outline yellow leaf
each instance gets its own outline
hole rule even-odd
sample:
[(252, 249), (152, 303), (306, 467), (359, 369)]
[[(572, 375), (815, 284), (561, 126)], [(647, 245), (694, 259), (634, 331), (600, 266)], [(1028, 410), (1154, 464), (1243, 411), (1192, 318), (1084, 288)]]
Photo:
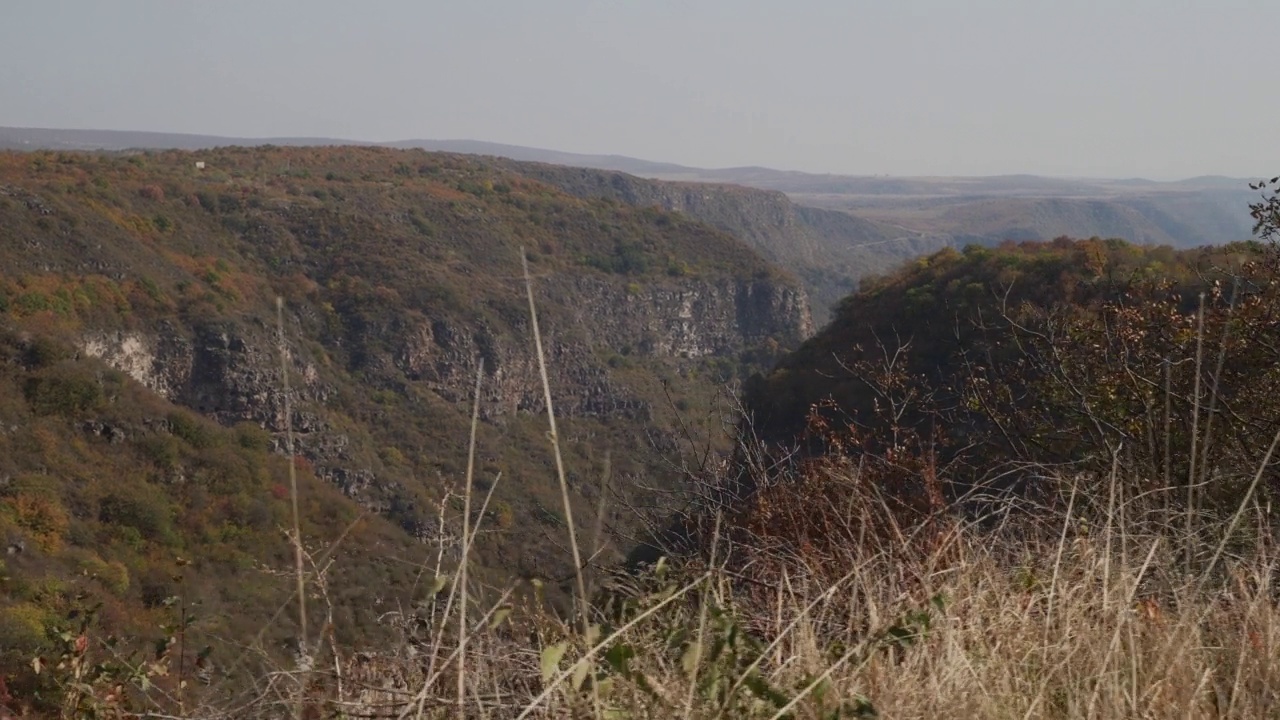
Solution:
[(700, 641), (693, 641), (688, 644), (683, 653), (681, 659), (681, 664), (686, 675), (692, 677), (701, 659), (701, 645)]
[(578, 691), (581, 689), (589, 670), (589, 663), (585, 662), (579, 662), (575, 668), (571, 679), (573, 690)]
[(493, 630), (500, 626), (510, 615), (512, 611), (510, 607), (504, 607), (495, 611), (490, 621), (489, 626), (490, 630)]
[(433, 584), (431, 592), (432, 595), (438, 595), (445, 587), (448, 583), (449, 579), (447, 576), (442, 575), (436, 577)]
[(549, 681), (556, 673), (559, 668), (559, 664), (567, 649), (567, 643), (561, 643), (556, 644), (547, 647), (542, 650), (540, 665), (542, 677), (544, 683)]

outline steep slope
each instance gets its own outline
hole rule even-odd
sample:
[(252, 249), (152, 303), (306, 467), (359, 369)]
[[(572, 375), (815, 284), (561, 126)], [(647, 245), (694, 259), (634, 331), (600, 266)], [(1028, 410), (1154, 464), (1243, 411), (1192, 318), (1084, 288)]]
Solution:
[(860, 277), (889, 269), (906, 258), (937, 249), (942, 245), (924, 236), (894, 233), (884, 227), (843, 212), (796, 205), (780, 192), (729, 185), (648, 180), (618, 172), (533, 163), (504, 163), (525, 176), (535, 177), (581, 198), (608, 198), (637, 207), (656, 207), (682, 214), (725, 231), (747, 242), (766, 258), (792, 271), (803, 281), (811, 300), (815, 321), (820, 325), (829, 320), (831, 308), (855, 287)]
[[(768, 373), (747, 383), (744, 404), (752, 421), (744, 429), (773, 449), (811, 459), (832, 454), (889, 458), (897, 471), (916, 463), (903, 487), (945, 474), (963, 488), (1013, 467), (1065, 467), (1104, 474), (1119, 452), (1127, 472), (1151, 478), (1188, 477), (1187, 458), (1162, 455), (1161, 437), (1178, 446), (1201, 430), (1195, 388), (1213, 383), (1216, 411), (1247, 424), (1212, 449), (1220, 476), (1208, 494), (1223, 497), (1240, 488), (1240, 477), (1225, 477), (1226, 467), (1254, 472), (1277, 426), (1275, 345), (1262, 339), (1275, 331), (1280, 254), (1255, 242), (1184, 251), (1132, 245), (1119, 240), (1058, 240), (1048, 243), (1007, 243), (996, 249), (971, 246), (962, 253), (948, 250), (914, 261), (893, 274), (870, 282), (842, 304), (836, 320)], [(1221, 352), (1216, 371), (1196, 358)]]
[(690, 433), (715, 435), (719, 422), (711, 412), (719, 383), (745, 376), (812, 332), (803, 290), (733, 237), (677, 215), (575, 197), (485, 161), (422, 152), (350, 147), (325, 149), (240, 148), (118, 156), (46, 153), (0, 155), (0, 230), (6, 239), (0, 288), (6, 324), (55, 339), (126, 372), (161, 396), (229, 426), (246, 421), (266, 429), (281, 447), (285, 398), (278, 360), (274, 296), (283, 295), (298, 454), (349, 497), (422, 539), (438, 536), (434, 510), (462, 481), (471, 391), (480, 361), (484, 369), (477, 474), (484, 487), (496, 482), (494, 524), (475, 553), (494, 580), (523, 574), (566, 578), (562, 512), (551, 459), (518, 249), (528, 248), (556, 406), (578, 518), (593, 517), (603, 501), (613, 551), (625, 548), (638, 526), (635, 507), (654, 506), (679, 489), (680, 474), (671, 467), (685, 438), (676, 414), (692, 417)]
[[(295, 612), (277, 613), (291, 606), (293, 552), (282, 528), (291, 527), (289, 458), (270, 452), (272, 436), (252, 422), (224, 428), (158, 396), (123, 373), (37, 331), (14, 330), (7, 316), (0, 332), (0, 678), (16, 696), (30, 699), (46, 677), (31, 673), (33, 658), (57, 662), (60, 633), (80, 634), (83, 621), (94, 645), (115, 635), (117, 659), (151, 658), (181, 635), (185, 645), (169, 649), (190, 663), (202, 648), (219, 687), (243, 687), (266, 665), (283, 660), (283, 643), (299, 635)], [(297, 463), (302, 513), (302, 535), (317, 564), (334, 559), (325, 576), (340, 606), (333, 608), (333, 631), (340, 642), (376, 642), (388, 634), (378, 621), (381, 598), (413, 598), (414, 565), (428, 560), (427, 549), (377, 516), (360, 517), (359, 508), (301, 462)]]

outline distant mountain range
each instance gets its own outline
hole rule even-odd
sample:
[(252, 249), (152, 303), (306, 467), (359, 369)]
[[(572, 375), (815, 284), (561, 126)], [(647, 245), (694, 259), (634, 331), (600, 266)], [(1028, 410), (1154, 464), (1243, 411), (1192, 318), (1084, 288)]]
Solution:
[(233, 145), (258, 146), (370, 145), (502, 157), (514, 160), (614, 171), (651, 179), (732, 184), (782, 192), (801, 205), (841, 211), (874, 222), (905, 238), (930, 238), (930, 244), (996, 243), (1006, 239), (1022, 240), (1049, 239), (1060, 235), (1121, 237), (1134, 242), (1185, 247), (1247, 239), (1252, 234), (1247, 204), (1256, 197), (1247, 180), (1208, 175), (1168, 183), (1138, 178), (1120, 179), (1055, 178), (1030, 175), (975, 177), (908, 177), (819, 174), (754, 167), (706, 169), (616, 155), (582, 154), (471, 140), (413, 139), (379, 143), (320, 137), (241, 138), (207, 135), (124, 131), (0, 128), (0, 149), (124, 150), (174, 148), (191, 150)]
[(133, 149), (178, 149), (193, 150), (229, 146), (326, 146), (349, 145), (381, 146), (405, 149), (416, 148), (432, 151), (504, 157), (509, 159), (620, 171), (647, 177), (663, 175), (706, 172), (699, 169), (674, 164), (653, 162), (617, 155), (590, 155), (471, 140), (437, 140), (415, 139), (386, 142), (376, 142), (324, 137), (284, 137), (250, 138), (161, 132), (0, 127), (0, 149), (33, 150), (42, 149), (123, 151)]

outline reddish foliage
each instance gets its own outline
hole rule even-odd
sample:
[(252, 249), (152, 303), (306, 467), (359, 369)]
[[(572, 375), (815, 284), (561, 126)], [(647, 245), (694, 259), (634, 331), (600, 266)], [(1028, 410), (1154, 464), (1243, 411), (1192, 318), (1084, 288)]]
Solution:
[(303, 456), (299, 455), (294, 455), (294, 465), (298, 473), (304, 476), (314, 474), (314, 466), (310, 460)]
[(156, 201), (163, 201), (165, 197), (163, 189), (157, 185), (144, 185), (138, 189), (139, 196), (145, 199)]

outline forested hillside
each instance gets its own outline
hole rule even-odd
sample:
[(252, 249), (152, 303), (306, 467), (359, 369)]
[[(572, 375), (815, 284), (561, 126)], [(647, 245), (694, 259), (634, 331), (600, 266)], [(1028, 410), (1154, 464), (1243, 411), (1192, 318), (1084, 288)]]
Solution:
[[(97, 642), (116, 636), (119, 659), (139, 662), (180, 639), (187, 663), (203, 651), (222, 685), (245, 684), (267, 662), (280, 660), (300, 634), (294, 613), (269, 621), (290, 599), (293, 550), (285, 529), (291, 526), (289, 458), (272, 452), (272, 434), (250, 421), (227, 428), (162, 398), (119, 371), (45, 335), (7, 327), (0, 340), (0, 542), (0, 679), (8, 676), (9, 691), (30, 697), (44, 680), (29, 673), (34, 658), (56, 661), (66, 641), (86, 632)], [(300, 457), (296, 459), (303, 535), (310, 550), (309, 573), (339, 557), (327, 572), (334, 594), (334, 627), (343, 644), (389, 636), (377, 620), (384, 599), (412, 596), (414, 565), (424, 561), (422, 545), (377, 515), (364, 513)]]
[[(750, 429), (777, 453), (798, 447), (801, 457), (885, 455), (909, 464), (918, 485), (924, 464), (954, 497), (998, 477), (1001, 485), (1036, 492), (1036, 472), (1008, 472), (1020, 464), (1103, 472), (1114, 462), (1152, 483), (1214, 475), (1205, 497), (1230, 505), (1264, 454), (1280, 418), (1280, 408), (1273, 402), (1279, 356), (1267, 338), (1275, 329), (1278, 309), (1276, 249), (1256, 242), (1192, 250), (1134, 246), (1119, 240), (1061, 240), (948, 250), (915, 261), (894, 273), (865, 281), (863, 289), (845, 300), (832, 324), (745, 390)], [(1198, 457), (1180, 456), (1170, 448), (1185, 450), (1193, 437), (1199, 439)], [(1229, 435), (1213, 436), (1215, 422), (1233, 427)], [(1269, 472), (1265, 487), (1278, 490)]]
[(331, 577), (331, 589), (359, 619), (340, 624), (368, 642), (379, 603), (412, 603), (424, 589), (422, 542), (459, 551), (448, 539), (460, 515), (473, 389), (481, 369), (476, 485), (493, 496), (484, 511), (488, 529), (471, 553), (475, 582), (501, 584), (518, 577), (546, 577), (550, 593), (564, 597), (574, 570), (560, 538), (565, 519), (547, 435), (546, 405), (533, 346), (521, 250), (527, 255), (574, 506), (579, 518), (600, 518), (593, 564), (609, 563), (654, 519), (681, 502), (684, 454), (726, 447), (724, 385), (765, 367), (812, 332), (804, 290), (736, 238), (676, 214), (572, 196), (495, 164), (457, 156), (367, 148), (267, 148), (130, 154), (18, 153), (0, 155), (0, 319), (4, 334), (4, 465), (0, 469), (0, 539), (14, 551), (4, 558), (0, 612), (6, 667), (22, 665), (77, 605), (105, 599), (101, 620), (116, 631), (153, 625), (172, 595), (205, 603), (192, 633), (243, 644), (289, 596), (288, 569), (286, 450), (292, 438), (302, 483), (303, 541), (319, 555), (358, 517)]

